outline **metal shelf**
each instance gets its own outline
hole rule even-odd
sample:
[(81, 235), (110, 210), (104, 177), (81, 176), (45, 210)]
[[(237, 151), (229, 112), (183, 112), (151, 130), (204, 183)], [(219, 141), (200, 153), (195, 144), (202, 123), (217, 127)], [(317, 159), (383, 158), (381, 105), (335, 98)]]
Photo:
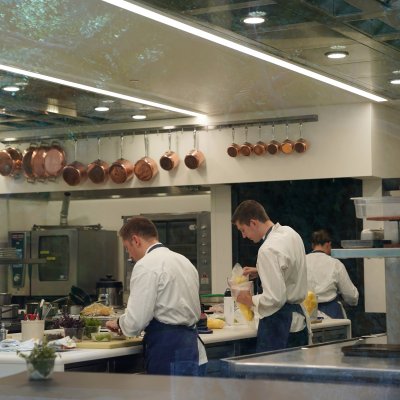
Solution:
[(356, 249), (331, 249), (331, 256), (335, 258), (341, 259), (356, 258), (395, 258), (400, 257), (400, 248), (360, 248)]
[(39, 259), (18, 259), (12, 258), (14, 259), (8, 258), (0, 258), (0, 265), (17, 264), (42, 264), (46, 263), (46, 259), (41, 258)]

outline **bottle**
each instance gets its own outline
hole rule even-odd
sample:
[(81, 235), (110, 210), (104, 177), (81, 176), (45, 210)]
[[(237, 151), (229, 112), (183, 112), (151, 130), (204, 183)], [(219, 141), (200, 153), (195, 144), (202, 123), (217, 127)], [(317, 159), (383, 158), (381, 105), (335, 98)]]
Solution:
[(224, 313), (225, 321), (227, 325), (233, 325), (234, 323), (234, 299), (232, 298), (230, 289), (229, 288), (225, 290), (224, 297)]
[(7, 335), (7, 331), (5, 327), (5, 323), (3, 322), (1, 323), (0, 336), (0, 341), (5, 340)]

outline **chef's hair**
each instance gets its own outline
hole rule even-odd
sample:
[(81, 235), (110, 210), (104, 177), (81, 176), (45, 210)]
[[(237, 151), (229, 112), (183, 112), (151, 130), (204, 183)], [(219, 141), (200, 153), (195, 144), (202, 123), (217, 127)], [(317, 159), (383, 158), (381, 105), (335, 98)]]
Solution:
[(241, 224), (250, 225), (250, 220), (257, 220), (264, 223), (270, 220), (270, 219), (266, 212), (264, 208), (261, 204), (254, 200), (246, 200), (239, 204), (239, 205), (234, 212), (231, 221), (233, 225), (237, 223)]
[(323, 245), (332, 241), (331, 236), (328, 231), (324, 229), (320, 229), (320, 230), (315, 231), (312, 233), (312, 237), (311, 240), (312, 246), (321, 245)]
[(122, 227), (119, 232), (120, 237), (124, 240), (130, 240), (134, 234), (135, 235), (139, 236), (145, 239), (158, 239), (158, 232), (156, 227), (152, 221), (147, 218), (139, 216), (137, 217), (133, 217), (128, 220)]

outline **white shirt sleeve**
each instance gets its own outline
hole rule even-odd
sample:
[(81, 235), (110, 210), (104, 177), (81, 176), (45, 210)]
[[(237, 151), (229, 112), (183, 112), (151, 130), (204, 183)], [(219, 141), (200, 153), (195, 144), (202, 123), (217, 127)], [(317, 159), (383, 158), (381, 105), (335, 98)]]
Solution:
[(353, 306), (357, 305), (359, 296), (358, 290), (357, 289), (352, 282), (347, 272), (345, 267), (339, 260), (335, 260), (336, 262), (337, 276), (337, 280), (338, 290), (342, 296), (345, 302), (350, 305)]

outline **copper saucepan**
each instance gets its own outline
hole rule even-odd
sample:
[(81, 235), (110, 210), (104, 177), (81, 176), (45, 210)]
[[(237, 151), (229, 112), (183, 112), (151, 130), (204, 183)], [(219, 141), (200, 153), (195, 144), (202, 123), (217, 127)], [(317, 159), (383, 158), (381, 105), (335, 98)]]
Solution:
[(169, 148), (161, 157), (159, 161), (161, 168), (167, 171), (170, 171), (177, 167), (179, 163), (179, 157), (177, 153), (171, 150), (171, 132), (169, 132), (168, 135)]
[(253, 150), (254, 154), (258, 155), (258, 156), (262, 155), (266, 152), (267, 146), (267, 144), (261, 140), (261, 126), (259, 126), (259, 139), (257, 143), (253, 146)]
[(302, 136), (302, 123), (300, 123), (299, 126), (299, 131), (300, 135), (298, 140), (295, 142), (294, 146), (294, 150), (298, 153), (304, 153), (308, 148), (309, 144)]
[(194, 149), (191, 150), (185, 157), (184, 162), (186, 166), (190, 169), (196, 169), (200, 167), (204, 162), (205, 161), (205, 157), (203, 153), (197, 148), (197, 132), (195, 129), (193, 133), (194, 141)]
[(62, 172), (66, 164), (66, 156), (64, 150), (58, 142), (53, 142), (47, 152), (44, 159), (44, 166), (46, 173), (49, 178), (55, 178), (59, 176)]
[(240, 154), (244, 156), (249, 156), (252, 154), (253, 150), (253, 146), (252, 144), (248, 142), (248, 129), (246, 125), (245, 130), (245, 141), (240, 147)]
[(227, 148), (227, 154), (231, 157), (236, 157), (240, 155), (240, 146), (236, 143), (235, 142), (235, 129), (236, 128), (232, 127), (232, 142)]
[(124, 183), (132, 179), (134, 175), (134, 165), (128, 160), (123, 158), (123, 135), (120, 138), (120, 158), (111, 164), (109, 171), (109, 175), (112, 181), (118, 184)]
[(101, 159), (100, 156), (100, 138), (98, 138), (98, 159), (89, 164), (87, 168), (88, 177), (93, 183), (98, 184), (105, 183), (107, 180), (109, 176), (109, 164)]
[(142, 181), (150, 181), (158, 172), (158, 168), (156, 162), (148, 156), (148, 139), (147, 134), (144, 134), (145, 150), (145, 157), (143, 157), (135, 163), (134, 168), (134, 172), (138, 179)]
[(293, 141), (289, 139), (288, 132), (288, 124), (286, 124), (286, 139), (282, 142), (281, 147), (282, 152), (285, 154), (290, 154), (293, 152), (294, 148), (294, 143)]
[(0, 151), (0, 175), (5, 176), (16, 177), (21, 173), (22, 163), (22, 153), (16, 148), (11, 147), (7, 147), (7, 148)]
[(64, 180), (68, 185), (72, 186), (76, 186), (86, 181), (87, 177), (87, 165), (77, 161), (77, 141), (75, 138), (74, 143), (74, 161), (68, 165), (63, 168), (62, 175)]

